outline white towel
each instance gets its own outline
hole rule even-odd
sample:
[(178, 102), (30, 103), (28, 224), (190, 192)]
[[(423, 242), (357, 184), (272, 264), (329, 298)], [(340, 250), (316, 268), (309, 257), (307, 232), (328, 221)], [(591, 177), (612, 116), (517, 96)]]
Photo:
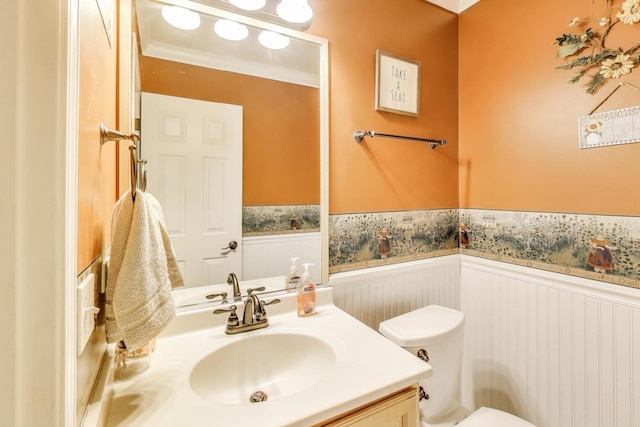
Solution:
[(175, 308), (171, 293), (172, 286), (183, 286), (182, 280), (164, 224), (164, 220), (160, 206), (155, 198), (141, 191), (137, 191), (134, 203), (129, 190), (114, 206), (112, 221), (112, 240), (109, 275), (107, 282), (107, 298), (105, 310), (106, 334), (108, 343), (123, 340), (128, 350), (132, 351), (144, 345), (159, 334), (175, 316)]
[(172, 244), (169, 236), (166, 230), (164, 215), (159, 201), (149, 193), (145, 193), (145, 196), (153, 208), (159, 220), (161, 233), (167, 261), (167, 265), (170, 282), (172, 288), (183, 287), (184, 283), (182, 275), (174, 253)]

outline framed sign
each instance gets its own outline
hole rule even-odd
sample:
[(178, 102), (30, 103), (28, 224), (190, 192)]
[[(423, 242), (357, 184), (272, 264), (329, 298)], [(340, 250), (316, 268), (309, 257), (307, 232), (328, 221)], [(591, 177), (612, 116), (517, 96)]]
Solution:
[(579, 117), (578, 121), (579, 139), (579, 149), (640, 142), (640, 106), (636, 106), (628, 108), (616, 110)]
[(377, 49), (376, 54), (375, 83), (375, 110), (389, 112), (417, 117), (419, 116), (420, 62), (400, 57), (396, 55)]

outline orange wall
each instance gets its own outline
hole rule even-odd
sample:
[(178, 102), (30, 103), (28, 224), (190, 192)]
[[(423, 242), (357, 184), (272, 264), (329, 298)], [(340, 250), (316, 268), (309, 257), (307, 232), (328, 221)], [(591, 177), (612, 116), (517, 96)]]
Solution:
[(320, 171), (319, 166), (319, 122), (307, 119), (319, 115), (319, 93), (318, 89), (199, 67), (148, 57), (140, 57), (142, 91), (181, 97), (239, 105), (243, 106), (243, 206), (310, 204), (319, 204)]
[[(77, 266), (80, 273), (92, 260), (97, 257), (110, 242), (110, 226), (112, 209), (116, 199), (116, 144), (113, 142), (100, 146), (99, 125), (102, 121), (109, 128), (116, 129), (116, 76), (117, 64), (116, 49), (117, 35), (114, 34), (113, 46), (109, 45), (96, 1), (83, 0), (79, 2), (80, 24), (80, 70), (79, 95), (80, 96), (78, 158), (78, 245)], [(110, 2), (115, 11), (115, 1)]]
[[(457, 82), (458, 34), (457, 15), (426, 2), (417, 0), (357, 0), (341, 1), (309, 0), (314, 12), (314, 19), (308, 32), (329, 39), (330, 76), (330, 213), (335, 214), (355, 212), (385, 211), (458, 207), (458, 138), (457, 127), (458, 93)], [(375, 53), (377, 48), (421, 62), (420, 91), (420, 117), (416, 118), (378, 111), (374, 107)], [(423, 143), (380, 138), (368, 139), (358, 145), (352, 138), (354, 130), (374, 130), (378, 132), (448, 140), (448, 144), (432, 150)]]
[[(591, 17), (591, 0), (542, 0), (525, 3), (508, 0), (483, 0), (460, 16), (460, 207), (471, 208), (632, 215), (640, 215), (640, 193), (638, 161), (640, 157), (640, 144), (621, 145), (602, 148), (578, 149), (577, 118), (588, 114), (616, 87), (617, 81), (610, 82), (595, 95), (587, 95), (581, 82), (572, 86), (567, 81), (573, 76), (573, 72), (554, 69), (563, 62), (555, 58), (557, 45), (553, 44), (555, 38), (569, 31), (568, 23), (574, 16)], [(640, 104), (640, 92), (624, 86), (600, 108), (601, 112)], [(638, 23), (632, 33), (617, 27), (612, 32), (607, 46), (616, 48), (619, 43), (627, 47), (638, 40)], [(640, 69), (636, 69), (625, 80), (640, 87)], [(604, 0), (595, 0), (596, 5), (605, 4)]]

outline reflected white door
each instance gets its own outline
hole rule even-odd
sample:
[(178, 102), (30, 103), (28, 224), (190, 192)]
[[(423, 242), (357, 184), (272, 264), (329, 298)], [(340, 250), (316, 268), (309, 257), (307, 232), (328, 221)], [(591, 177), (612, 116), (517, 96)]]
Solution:
[[(168, 231), (187, 286), (224, 283), (228, 274), (233, 271), (240, 279), (242, 256), (240, 244), (242, 240), (242, 107), (142, 92), (141, 115), (141, 157), (147, 160), (147, 191), (158, 199), (162, 206)], [(239, 245), (235, 250), (225, 249), (232, 240)]]

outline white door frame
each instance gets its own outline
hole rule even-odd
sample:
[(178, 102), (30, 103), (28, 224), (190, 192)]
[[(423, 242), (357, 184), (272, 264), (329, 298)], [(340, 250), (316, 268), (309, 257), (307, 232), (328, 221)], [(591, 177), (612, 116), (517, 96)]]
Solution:
[(0, 357), (3, 381), (0, 385), (0, 407), (4, 422), (13, 425), (75, 426), (75, 371), (76, 359), (75, 350), (76, 215), (78, 50), (78, 0), (11, 0), (2, 6), (7, 18), (3, 30), (3, 60), (10, 74), (6, 82), (0, 83), (0, 89), (8, 95), (0, 107), (0, 114), (9, 134), (5, 141), (8, 155), (0, 161), (0, 165), (13, 172), (4, 183), (7, 193), (7, 203), (0, 211), (0, 231), (14, 238), (0, 246), (1, 256), (9, 259), (3, 272), (9, 280), (0, 303), (2, 322), (0, 328), (7, 353)]
[[(9, 282), (3, 291), (5, 298), (0, 298), (0, 332), (7, 350), (0, 358), (3, 381), (0, 385), (0, 412), (8, 425), (76, 426), (76, 378), (76, 308), (75, 297), (76, 283), (77, 232), (76, 228), (78, 79), (78, 0), (9, 0), (2, 6), (7, 18), (2, 33), (3, 61), (9, 75), (0, 88), (7, 96), (0, 103), (0, 116), (8, 155), (0, 159), (4, 172), (3, 205), (0, 211), (0, 232), (13, 238), (0, 244), (0, 264)], [(322, 171), (322, 228), (328, 225), (328, 103), (324, 102), (321, 108), (323, 118), (322, 139), (323, 162)], [(323, 99), (327, 96), (328, 64), (323, 62)], [(323, 233), (323, 266), (326, 261), (328, 235)], [(322, 41), (323, 52), (328, 51), (328, 42)], [(323, 282), (329, 273), (323, 271)]]

